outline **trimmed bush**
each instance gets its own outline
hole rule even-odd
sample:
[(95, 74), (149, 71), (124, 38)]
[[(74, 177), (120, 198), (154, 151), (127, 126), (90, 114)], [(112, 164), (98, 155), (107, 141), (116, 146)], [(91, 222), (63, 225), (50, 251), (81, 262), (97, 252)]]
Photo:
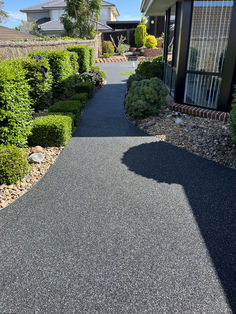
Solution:
[(235, 87), (235, 92), (233, 96), (234, 97), (231, 108), (232, 108), (230, 112), (230, 126), (232, 134), (232, 143), (236, 144), (236, 85)]
[(134, 118), (139, 119), (145, 118), (152, 115), (156, 115), (159, 113), (160, 109), (165, 103), (166, 97), (168, 93), (166, 88), (164, 84), (160, 79), (156, 78), (149, 79), (151, 80), (146, 79), (141, 81), (133, 82), (131, 86), (128, 94), (125, 100), (125, 108), (129, 116)]
[(54, 98), (60, 98), (64, 96), (68, 96), (69, 93), (71, 88), (71, 78), (73, 74), (73, 69), (71, 63), (71, 57), (70, 53), (66, 50), (54, 49), (56, 50), (42, 50), (34, 51), (29, 54), (31, 56), (40, 56), (45, 57), (48, 61), (49, 62), (53, 77), (53, 94)]
[(22, 149), (12, 145), (3, 146), (5, 145), (0, 145), (0, 185), (3, 184), (8, 184), (6, 185), (14, 184), (18, 181), (25, 177), (29, 171), (29, 165), (27, 159), (27, 153)]
[(93, 98), (92, 97), (94, 94), (94, 83), (90, 82), (80, 82), (82, 83), (78, 83), (75, 87), (76, 92), (79, 93), (87, 93), (89, 98)]
[(30, 134), (32, 122), (32, 113), (30, 97), (29, 98), (30, 87), (25, 79), (26, 71), (23, 69), (21, 61), (16, 59), (2, 61), (0, 64), (0, 144), (11, 144), (20, 147), (26, 147), (28, 135)]
[(135, 30), (135, 44), (137, 47), (141, 47), (145, 45), (146, 39), (147, 34), (146, 25), (140, 24), (140, 26), (139, 24)]
[(49, 107), (49, 113), (56, 112), (61, 112), (63, 113), (70, 112), (74, 114), (75, 118), (74, 122), (76, 124), (80, 115), (81, 111), (85, 104), (86, 103), (75, 100), (71, 100), (67, 101), (62, 101), (58, 102), (53, 105)]
[(163, 55), (159, 55), (161, 56), (154, 57), (152, 60), (152, 63), (162, 63), (163, 61)]
[(115, 51), (115, 48), (111, 41), (104, 41), (102, 46), (103, 52), (104, 57), (109, 57), (113, 55)]
[(157, 47), (157, 41), (155, 37), (156, 36), (148, 35), (146, 38), (145, 46), (148, 48), (152, 48), (152, 49)]
[(38, 145), (45, 147), (51, 147), (55, 146), (57, 147), (66, 145), (70, 139), (72, 134), (73, 126), (73, 118), (70, 116), (62, 113), (61, 115), (57, 114), (47, 115), (36, 118), (33, 122), (32, 134), (29, 139), (30, 144), (35, 146)]
[(87, 46), (71, 45), (73, 46), (68, 46), (67, 49), (69, 51), (76, 52), (78, 56), (79, 69), (80, 73), (87, 72), (90, 70), (90, 56), (89, 47)]
[[(37, 59), (29, 58), (22, 58), (22, 65), (26, 72), (25, 76), (30, 86), (30, 90), (29, 95), (31, 99), (32, 106), (36, 111), (44, 109), (48, 107), (51, 102), (53, 97), (52, 90), (53, 79), (49, 64), (47, 59), (43, 58), (40, 63)], [(45, 69), (46, 75), (45, 79), (41, 66), (41, 62)]]
[(136, 70), (136, 73), (141, 75), (144, 76), (149, 79), (153, 77), (157, 77), (161, 79), (163, 78), (164, 65), (163, 62), (159, 62), (155, 59), (153, 62), (149, 61), (141, 61), (138, 66)]
[(78, 73), (79, 71), (78, 55), (76, 52), (68, 51), (70, 56), (71, 65), (73, 70), (73, 73)]
[(119, 55), (123, 55), (127, 52), (129, 51), (130, 47), (130, 45), (126, 44), (122, 43), (124, 44), (119, 44), (117, 48), (117, 52)]
[(93, 48), (89, 48), (90, 58), (90, 70), (91, 68), (92, 67), (93, 67), (95, 63), (95, 52)]
[(127, 89), (129, 90), (133, 82), (137, 81), (141, 81), (141, 80), (145, 79), (145, 77), (139, 74), (134, 74), (130, 76), (127, 81)]
[(70, 99), (71, 100), (76, 100), (86, 103), (88, 99), (88, 94), (86, 93), (77, 93), (73, 95)]

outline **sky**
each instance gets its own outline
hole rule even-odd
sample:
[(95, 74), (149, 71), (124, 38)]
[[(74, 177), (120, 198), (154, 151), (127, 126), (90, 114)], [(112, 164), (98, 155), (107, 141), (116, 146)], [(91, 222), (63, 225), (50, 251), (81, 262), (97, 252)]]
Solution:
[[(9, 18), (4, 22), (1, 25), (11, 28), (13, 28), (17, 26), (21, 23), (21, 20), (26, 20), (26, 14), (20, 12), (20, 9), (24, 8), (47, 1), (48, 0), (5, 0), (4, 10), (8, 12), (9, 16)], [(119, 20), (138, 20), (141, 18), (140, 7), (142, 0), (107, 0), (110, 2), (114, 3), (117, 7), (120, 14)]]

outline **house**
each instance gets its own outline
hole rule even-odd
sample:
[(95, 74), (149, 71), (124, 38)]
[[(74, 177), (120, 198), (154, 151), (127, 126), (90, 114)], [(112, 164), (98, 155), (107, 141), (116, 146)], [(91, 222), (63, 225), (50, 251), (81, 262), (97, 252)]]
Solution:
[[(63, 34), (64, 30), (63, 24), (61, 23), (60, 18), (64, 13), (64, 10), (66, 6), (66, 0), (51, 0), (49, 1), (20, 10), (22, 12), (27, 14), (27, 18), (31, 21), (36, 21), (39, 27), (44, 35), (58, 35)], [(110, 27), (106, 25), (106, 21), (116, 21), (119, 14), (117, 7), (113, 4), (106, 1), (102, 1), (102, 5), (100, 17), (99, 22), (96, 26), (100, 32), (107, 31), (105, 30), (110, 30)], [(96, 23), (93, 19), (90, 23), (94, 24)]]
[(141, 6), (141, 12), (147, 16), (165, 16), (164, 67), (164, 81), (175, 101), (175, 102), (212, 109), (223, 111), (228, 111), (231, 104), (233, 87), (236, 83), (236, 0), (207, 0), (209, 1), (187, 0), (180, 1), (172, 0), (143, 0)]

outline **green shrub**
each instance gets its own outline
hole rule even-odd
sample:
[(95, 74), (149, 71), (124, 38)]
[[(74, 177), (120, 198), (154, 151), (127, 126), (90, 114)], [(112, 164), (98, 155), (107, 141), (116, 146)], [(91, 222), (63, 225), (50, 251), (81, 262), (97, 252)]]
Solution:
[(93, 48), (89, 48), (90, 58), (90, 70), (91, 68), (92, 66), (93, 68), (95, 61), (95, 52)]
[(103, 53), (103, 57), (106, 58), (108, 58), (113, 55), (108, 53)]
[(146, 25), (140, 24), (140, 26), (139, 24), (135, 30), (135, 44), (137, 47), (141, 47), (145, 45), (147, 33), (146, 29)]
[(82, 83), (78, 83), (75, 87), (76, 92), (79, 93), (85, 93), (83, 92), (87, 93), (89, 98), (93, 98), (92, 97), (94, 94), (94, 83), (90, 82), (80, 82)]
[(108, 57), (113, 55), (115, 51), (115, 48), (111, 41), (104, 41), (102, 47), (103, 49), (103, 53), (104, 57), (108, 56)]
[(45, 57), (48, 61), (49, 62), (53, 77), (53, 94), (54, 98), (60, 98), (64, 96), (68, 96), (71, 88), (71, 80), (73, 73), (73, 69), (71, 63), (71, 57), (70, 53), (66, 50), (54, 49), (56, 50), (42, 50), (34, 51), (29, 54), (31, 56), (40, 56)]
[(11, 144), (20, 147), (24, 147), (27, 143), (27, 138), (31, 131), (32, 119), (32, 113), (30, 97), (29, 98), (30, 87), (25, 78), (26, 72), (23, 68), (20, 59), (4, 60), (0, 64), (0, 144)]
[(88, 46), (72, 45), (73, 46), (68, 46), (67, 49), (69, 51), (76, 52), (78, 56), (79, 67), (80, 73), (87, 72), (90, 70), (90, 55), (89, 48)]
[(119, 44), (117, 48), (117, 52), (119, 55), (123, 55), (127, 52), (129, 51), (130, 47), (130, 45), (126, 44)]
[(63, 146), (67, 144), (71, 137), (73, 128), (73, 118), (70, 116), (62, 114), (56, 114), (41, 116), (35, 119), (33, 123), (32, 134), (29, 139), (30, 144), (36, 146), (34, 145), (39, 145), (44, 147)]
[(148, 48), (156, 48), (157, 44), (157, 41), (155, 37), (156, 36), (148, 35), (146, 38), (145, 46)]
[(133, 82), (131, 86), (128, 94), (125, 100), (125, 108), (129, 116), (133, 117), (138, 119), (145, 118), (152, 115), (156, 115), (159, 113), (160, 109), (165, 103), (166, 97), (168, 93), (166, 88), (164, 84), (160, 79), (156, 78), (149, 79), (151, 80), (146, 79), (141, 81)]
[(232, 107), (230, 108), (232, 108), (230, 112), (230, 126), (232, 134), (232, 143), (236, 144), (236, 85), (235, 87), (235, 92), (233, 96), (234, 98), (232, 103)]
[(77, 100), (70, 100), (68, 101), (62, 101), (58, 102), (51, 106), (50, 106), (48, 111), (49, 113), (56, 112), (61, 112), (63, 113), (70, 112), (74, 114), (75, 118), (74, 122), (76, 124), (80, 115), (81, 111), (85, 104), (84, 102), (81, 102)]
[(18, 181), (25, 177), (29, 171), (29, 164), (27, 160), (27, 153), (22, 149), (12, 145), (0, 145), (0, 185), (3, 184), (14, 184)]
[(77, 93), (73, 95), (70, 99), (71, 100), (76, 100), (86, 103), (88, 99), (88, 94), (86, 93)]
[(130, 76), (127, 81), (127, 89), (129, 90), (133, 82), (137, 81), (141, 81), (141, 80), (145, 79), (145, 77), (139, 74), (134, 74)]
[[(30, 86), (30, 90), (29, 95), (31, 99), (32, 106), (36, 111), (44, 109), (48, 107), (52, 100), (53, 96), (52, 91), (52, 87), (53, 79), (49, 64), (47, 59), (43, 58), (40, 63), (38, 60), (31, 58), (22, 58), (22, 65), (26, 72), (25, 76)], [(45, 69), (46, 73), (46, 78), (45, 78), (41, 67), (41, 62)]]
[(74, 73), (78, 73), (79, 71), (78, 55), (76, 52), (68, 51), (70, 56), (71, 65)]
[(153, 77), (157, 77), (161, 79), (163, 78), (164, 64), (163, 62), (157, 62), (157, 60), (152, 61), (154, 62), (148, 61), (141, 61), (138, 66), (136, 70), (136, 73), (141, 75), (144, 76), (149, 79)]
[(163, 55), (159, 55), (161, 56), (154, 57), (152, 60), (152, 63), (162, 63), (163, 61)]

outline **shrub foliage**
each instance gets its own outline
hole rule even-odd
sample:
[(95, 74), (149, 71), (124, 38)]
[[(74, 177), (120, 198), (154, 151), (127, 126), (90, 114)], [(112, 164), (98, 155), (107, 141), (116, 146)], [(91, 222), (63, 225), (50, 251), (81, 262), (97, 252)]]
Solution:
[(58, 115), (49, 115), (41, 116), (35, 119), (33, 123), (32, 134), (29, 140), (32, 145), (40, 145), (44, 147), (63, 146), (67, 144), (71, 137), (73, 128), (73, 119), (70, 115), (60, 114), (62, 115), (56, 114)]
[(137, 47), (141, 47), (145, 45), (146, 39), (147, 34), (146, 25), (140, 24), (140, 26), (139, 24), (135, 30), (135, 44)]
[(76, 123), (77, 122), (80, 115), (81, 111), (85, 104), (84, 102), (81, 102), (77, 100), (71, 100), (67, 101), (61, 101), (56, 103), (50, 107), (49, 108), (49, 113), (54, 112), (61, 112), (65, 113), (66, 112), (70, 112), (74, 114), (75, 118), (74, 122)]
[(133, 82), (140, 81), (145, 79), (145, 77), (139, 74), (134, 74), (130, 76), (127, 81), (127, 89), (129, 90)]
[(76, 52), (78, 56), (79, 69), (80, 73), (86, 72), (90, 70), (90, 53), (89, 48), (88, 46), (72, 45), (73, 46), (68, 46), (67, 49), (69, 51)]
[(158, 57), (156, 58), (155, 58), (151, 61), (141, 61), (138, 66), (136, 70), (136, 73), (141, 75), (149, 79), (153, 77), (157, 77), (161, 79), (163, 78), (164, 64), (160, 59), (157, 59)]
[(76, 92), (79, 93), (87, 93), (89, 98), (91, 98), (93, 96), (94, 92), (94, 83), (90, 82), (82, 82), (78, 83), (75, 87)]
[(14, 184), (19, 180), (25, 177), (29, 170), (29, 165), (27, 160), (27, 156), (26, 152), (22, 149), (12, 145), (0, 145), (0, 185), (3, 184)]
[(156, 48), (157, 44), (157, 41), (155, 37), (156, 36), (148, 35), (146, 38), (145, 46), (148, 48)]
[(13, 59), (0, 62), (0, 144), (11, 144), (20, 147), (26, 146), (27, 142), (27, 138), (31, 131), (32, 119), (32, 113), (30, 97), (29, 98), (30, 87), (25, 78), (27, 72), (22, 67), (22, 62), (18, 59)]
[(127, 112), (131, 117), (139, 119), (147, 117), (151, 115), (157, 115), (161, 107), (165, 104), (165, 100), (167, 95), (167, 90), (164, 84), (159, 78), (153, 78), (149, 80), (147, 79), (140, 81), (133, 82), (130, 89), (125, 101), (125, 108)]
[(115, 51), (115, 48), (112, 42), (110, 41), (104, 41), (103, 44), (102, 49), (103, 47), (103, 54), (105, 57), (109, 57), (113, 55)]

